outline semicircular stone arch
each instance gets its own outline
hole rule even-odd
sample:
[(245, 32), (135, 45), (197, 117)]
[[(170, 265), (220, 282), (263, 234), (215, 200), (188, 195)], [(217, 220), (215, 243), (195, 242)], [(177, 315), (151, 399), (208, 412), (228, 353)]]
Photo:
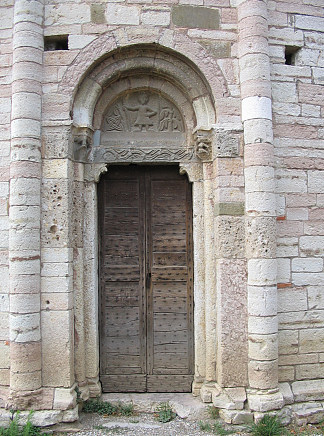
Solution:
[[(74, 156), (76, 160), (94, 163), (105, 163), (120, 162), (144, 162), (153, 160), (169, 162), (183, 162), (195, 160), (193, 134), (200, 129), (209, 130), (216, 122), (215, 99), (210, 85), (199, 69), (189, 60), (181, 55), (156, 45), (141, 44), (128, 46), (114, 51), (108, 56), (95, 65), (82, 82), (75, 97), (72, 110), (73, 116), (73, 123), (77, 131), (76, 137), (80, 136), (80, 129), (87, 132), (87, 141), (77, 139), (75, 143)], [(110, 105), (122, 95), (126, 98), (131, 98), (133, 92), (141, 93), (148, 96), (150, 102), (147, 106), (147, 111), (151, 111), (151, 117), (152, 125), (147, 124), (147, 129), (155, 142), (154, 150), (148, 150), (140, 141), (140, 133), (128, 126), (128, 133), (132, 132), (137, 140), (133, 141), (133, 149), (127, 141), (122, 142), (124, 149), (120, 147), (112, 153), (102, 141), (106, 132), (102, 132), (102, 120)], [(172, 136), (170, 132), (164, 132), (164, 140), (154, 126), (160, 124), (168, 111), (169, 117), (168, 130), (177, 125), (177, 118), (181, 118), (183, 126), (183, 135), (173, 134), (173, 139), (167, 138)], [(131, 108), (119, 103), (121, 110), (120, 114), (124, 118), (124, 125), (128, 124), (132, 117), (130, 112), (135, 111), (136, 104)], [(122, 135), (117, 131), (117, 137), (111, 133), (111, 138), (116, 137), (116, 143), (120, 144)], [(141, 103), (138, 107), (139, 113), (145, 109)], [(157, 154), (156, 148), (161, 148), (161, 155)], [(165, 108), (161, 106), (163, 100)], [(178, 142), (174, 142), (178, 135)], [(91, 142), (94, 147), (89, 147)], [(120, 110), (115, 108), (115, 112)]]
[(182, 57), (197, 67), (208, 83), (214, 99), (225, 97), (229, 95), (228, 87), (223, 74), (217, 63), (216, 59), (200, 44), (177, 30), (163, 29), (159, 29), (149, 26), (137, 26), (136, 29), (131, 28), (120, 30), (116, 30), (100, 36), (81, 50), (72, 63), (66, 71), (59, 86), (59, 92), (63, 92), (70, 95), (74, 98), (83, 80), (113, 52), (116, 52), (125, 48), (140, 45), (149, 45), (161, 48), (172, 55), (172, 53)]

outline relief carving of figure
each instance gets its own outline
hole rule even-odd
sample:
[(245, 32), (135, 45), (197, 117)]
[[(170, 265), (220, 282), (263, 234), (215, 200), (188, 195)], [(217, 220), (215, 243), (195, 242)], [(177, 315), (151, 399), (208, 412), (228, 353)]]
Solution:
[(167, 107), (162, 109), (160, 115), (160, 119), (159, 130), (165, 132), (163, 131), (174, 132), (182, 132), (182, 123), (181, 119), (179, 115), (175, 113), (174, 109), (170, 108), (171, 107)]
[(138, 95), (138, 100), (140, 104), (136, 106), (127, 106), (124, 102), (123, 107), (130, 111), (137, 112), (137, 117), (134, 123), (134, 125), (138, 131), (148, 131), (154, 125), (154, 121), (151, 118), (157, 114), (157, 112), (153, 110), (148, 106), (149, 98), (148, 93), (142, 93)]

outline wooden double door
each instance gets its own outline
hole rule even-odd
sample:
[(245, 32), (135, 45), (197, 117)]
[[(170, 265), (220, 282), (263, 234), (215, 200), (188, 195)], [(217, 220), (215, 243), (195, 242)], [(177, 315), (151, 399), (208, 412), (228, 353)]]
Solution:
[(178, 167), (131, 166), (122, 167), (109, 167), (108, 173), (99, 184), (100, 255), (100, 377), (104, 392), (190, 392), (193, 378), (193, 284), (191, 187), (186, 177), (178, 175)]

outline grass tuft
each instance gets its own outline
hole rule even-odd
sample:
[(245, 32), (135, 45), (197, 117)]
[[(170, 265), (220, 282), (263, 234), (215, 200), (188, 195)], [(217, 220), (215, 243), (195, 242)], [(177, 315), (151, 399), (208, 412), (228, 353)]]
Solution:
[(211, 405), (207, 407), (207, 411), (210, 418), (213, 419), (218, 419), (219, 417), (219, 409), (214, 406), (211, 406)]
[(88, 413), (97, 413), (100, 415), (109, 415), (130, 416), (134, 414), (134, 407), (132, 403), (126, 404), (119, 403), (116, 405), (109, 402), (102, 401), (98, 398), (94, 399), (90, 399), (84, 403), (83, 408), (83, 412)]
[(176, 415), (172, 410), (171, 405), (167, 402), (161, 402), (157, 407), (155, 411), (155, 415), (157, 420), (160, 422), (164, 423), (172, 421), (176, 416)]
[(0, 427), (0, 436), (37, 436), (43, 433), (39, 427), (33, 425), (30, 421), (33, 411), (30, 412), (25, 425), (23, 426), (19, 425), (18, 421), (19, 419), (19, 411), (15, 411), (11, 410), (12, 415), (9, 427), (5, 428), (6, 427)]
[(250, 431), (253, 436), (281, 436), (287, 434), (286, 430), (277, 416), (273, 415), (264, 415), (262, 419), (257, 423), (253, 424), (249, 427)]

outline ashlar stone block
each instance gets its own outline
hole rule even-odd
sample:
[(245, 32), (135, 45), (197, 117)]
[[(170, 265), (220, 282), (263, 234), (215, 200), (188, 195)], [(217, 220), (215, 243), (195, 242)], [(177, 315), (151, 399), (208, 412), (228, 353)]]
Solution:
[(77, 394), (75, 389), (76, 385), (74, 385), (70, 388), (56, 388), (54, 392), (54, 403), (53, 408), (56, 409), (62, 410), (73, 409), (76, 405)]
[(219, 11), (220, 10), (216, 9), (185, 5), (181, 5), (172, 7), (172, 21), (174, 25), (182, 27), (204, 29), (212, 29), (216, 30), (219, 29), (220, 19)]
[(259, 394), (261, 395), (256, 394), (248, 393), (248, 403), (251, 410), (259, 412), (266, 412), (272, 410), (281, 409), (284, 404), (283, 396), (279, 391), (274, 393), (264, 394)]
[(139, 9), (135, 6), (127, 6), (120, 4), (109, 3), (106, 10), (106, 20), (108, 24), (127, 25), (139, 25)]

